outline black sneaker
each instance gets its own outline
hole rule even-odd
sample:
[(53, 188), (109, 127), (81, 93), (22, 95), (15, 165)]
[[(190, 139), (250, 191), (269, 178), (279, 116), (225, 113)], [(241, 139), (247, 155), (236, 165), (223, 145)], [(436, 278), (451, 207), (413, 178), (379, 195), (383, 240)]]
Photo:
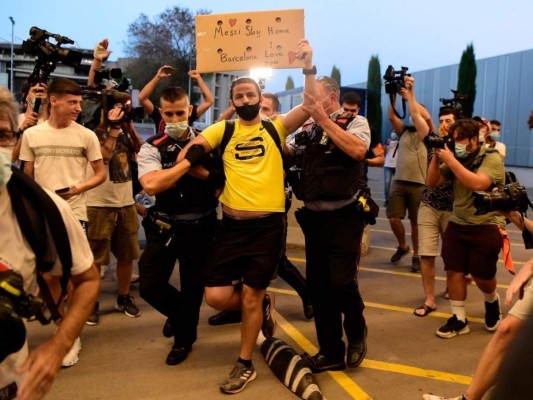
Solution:
[(447, 324), (441, 327), (435, 332), (438, 337), (449, 339), (447, 338), (452, 338), (458, 335), (468, 334), (470, 331), (467, 318), (465, 322), (458, 320), (455, 314), (447, 320)]
[(485, 327), (487, 331), (492, 332), (496, 331), (497, 327), (498, 327), (501, 320), (501, 312), (499, 304), (499, 297), (497, 294), (497, 298), (493, 303), (485, 302), (485, 311), (486, 309), (485, 318)]
[(86, 322), (87, 325), (94, 326), (98, 324), (99, 322), (99, 302), (96, 302), (92, 313), (88, 318)]
[(411, 272), (415, 273), (419, 273), (421, 270), (421, 261), (420, 257), (412, 257), (412, 261)]
[(141, 313), (136, 305), (132, 296), (128, 295), (122, 296), (124, 295), (118, 295), (115, 307), (116, 310), (124, 312), (127, 316), (132, 318), (139, 317)]
[(306, 303), (303, 307), (304, 313), (305, 318), (309, 320), (314, 318), (314, 310), (311, 304), (310, 303)]
[(240, 323), (242, 320), (242, 313), (240, 309), (238, 310), (224, 310), (208, 318), (208, 324), (212, 326), (217, 326), (236, 323)]
[(263, 320), (261, 328), (262, 333), (265, 338), (269, 338), (273, 336), (275, 332), (276, 328), (276, 323), (273, 314), (274, 309), (275, 305), (275, 298), (273, 294), (269, 293), (265, 293), (262, 304), (263, 314)]
[(247, 384), (255, 379), (257, 375), (253, 365), (249, 368), (238, 362), (237, 362), (233, 368), (228, 378), (220, 384), (220, 390), (224, 393), (229, 394), (233, 394), (238, 393), (244, 389)]
[(366, 341), (367, 333), (367, 326), (365, 325), (363, 338), (358, 342), (353, 343), (349, 343), (347, 349), (347, 358), (346, 362), (349, 367), (354, 368), (358, 367), (361, 364), (365, 357), (367, 352), (367, 345)]
[(398, 262), (399, 260), (410, 252), (410, 248), (408, 245), (406, 249), (402, 249), (399, 245), (397, 249), (397, 250), (393, 255), (391, 258), (391, 262), (394, 263)]

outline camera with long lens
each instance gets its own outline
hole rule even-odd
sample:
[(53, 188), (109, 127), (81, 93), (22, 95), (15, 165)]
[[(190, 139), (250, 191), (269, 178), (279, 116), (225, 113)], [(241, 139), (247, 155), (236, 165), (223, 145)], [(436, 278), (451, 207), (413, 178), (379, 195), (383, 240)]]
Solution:
[(16, 352), (21, 349), (25, 341), (26, 335), (26, 330), (22, 318), (36, 317), (43, 325), (48, 324), (50, 320), (47, 307), (41, 299), (26, 293), (23, 288), (23, 278), (20, 274), (12, 270), (0, 271), (0, 363), (10, 354)]
[(476, 209), (475, 215), (480, 215), (495, 211), (511, 211), (526, 212), (531, 203), (528, 197), (525, 187), (516, 182), (504, 186), (502, 191), (495, 192), (475, 191), (474, 194), (474, 205)]
[(436, 134), (432, 133), (427, 135), (424, 139), (424, 143), (428, 149), (444, 149), (446, 145), (451, 152), (454, 152), (455, 147), (455, 143), (453, 138), (449, 136), (444, 136), (442, 137)]
[(440, 98), (439, 101), (443, 104), (440, 108), (441, 112), (444, 109), (451, 109), (455, 110), (458, 119), (464, 118), (463, 106), (463, 102), (467, 99), (467, 95), (459, 93), (458, 91), (452, 89), (452, 94), (453, 92), (454, 97), (450, 99)]
[[(37, 56), (36, 64), (33, 71), (28, 78), (28, 87), (31, 87), (38, 83), (46, 83), (50, 75), (55, 69), (58, 62), (69, 65), (76, 66), (80, 65), (83, 55), (81, 52), (61, 47), (63, 44), (74, 44), (73, 40), (67, 37), (52, 33), (36, 27), (32, 27), (29, 32), (30, 38), (22, 42), (21, 50), (25, 53)], [(33, 110), (38, 113), (40, 106), (41, 100), (36, 98), (36, 103)], [(27, 93), (23, 96), (23, 103), (26, 101)], [(50, 39), (54, 39), (56, 43), (50, 42)]]
[(388, 94), (395, 94), (399, 93), (400, 89), (405, 87), (405, 83), (404, 78), (412, 75), (407, 73), (409, 67), (404, 67), (402, 66), (400, 71), (395, 71), (392, 65), (389, 65), (383, 77), (385, 81), (385, 92)]

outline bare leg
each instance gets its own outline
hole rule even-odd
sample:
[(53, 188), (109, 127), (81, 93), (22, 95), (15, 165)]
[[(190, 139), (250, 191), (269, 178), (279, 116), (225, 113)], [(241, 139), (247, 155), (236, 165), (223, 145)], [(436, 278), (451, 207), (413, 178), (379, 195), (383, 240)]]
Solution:
[(118, 285), (118, 295), (128, 295), (133, 268), (133, 264), (132, 260), (127, 260), (125, 261), (117, 261), (117, 269), (116, 269)]
[(421, 269), (422, 281), (425, 295), (425, 299), (424, 304), (431, 308), (436, 308), (435, 295), (435, 257), (421, 256)]
[(509, 314), (501, 323), (494, 335), (485, 348), (476, 369), (472, 382), (468, 388), (466, 394), (467, 400), (481, 400), (486, 393), (496, 382), (497, 376), (503, 359), (510, 345), (523, 324), (522, 320)]
[(448, 291), (450, 298), (450, 300), (463, 301), (466, 299), (466, 284), (464, 278), (464, 273), (460, 272), (452, 271), (447, 271), (447, 283)]
[(493, 293), (496, 289), (496, 285), (497, 283), (496, 278), (494, 278), (490, 280), (484, 280), (476, 277), (472, 277), (476, 284), (479, 289), (484, 293), (489, 294)]
[(411, 222), (411, 236), (413, 248), (413, 257), (417, 257), (418, 255), (418, 224), (415, 222)]
[(246, 360), (250, 360), (252, 356), (263, 320), (262, 303), (266, 290), (260, 290), (254, 289), (246, 285), (243, 285), (242, 298), (242, 310), (241, 339), (240, 358)]
[(389, 221), (391, 228), (391, 229), (395, 236), (397, 240), (399, 245), (402, 249), (406, 249), (408, 246), (405, 236), (405, 229), (400, 218), (390, 218)]

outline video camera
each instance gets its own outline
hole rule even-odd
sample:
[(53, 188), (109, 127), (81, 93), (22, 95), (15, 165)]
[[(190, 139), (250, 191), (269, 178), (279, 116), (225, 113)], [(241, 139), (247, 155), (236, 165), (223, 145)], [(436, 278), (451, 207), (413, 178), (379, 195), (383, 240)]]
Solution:
[(45, 315), (47, 308), (45, 304), (41, 299), (30, 294), (26, 294), (23, 288), (23, 278), (20, 274), (12, 270), (0, 271), (0, 363), (10, 354), (16, 352), (22, 348), (26, 338), (26, 330), (22, 318), (29, 318), (34, 316), (44, 325), (50, 323), (50, 318)]
[(402, 66), (400, 71), (395, 71), (391, 64), (389, 65), (383, 77), (385, 81), (385, 92), (388, 94), (395, 94), (399, 93), (400, 89), (405, 87), (404, 77), (412, 75), (407, 73), (408, 68)]
[[(74, 44), (74, 41), (67, 37), (51, 33), (45, 30), (33, 26), (29, 31), (30, 39), (23, 41), (21, 48), (25, 53), (37, 56), (36, 64), (32, 73), (28, 78), (28, 88), (38, 83), (46, 83), (51, 73), (55, 70), (57, 62), (61, 62), (68, 65), (76, 66), (81, 64), (83, 53), (74, 50), (62, 48), (62, 44)], [(40, 106), (40, 99), (37, 99), (33, 110), (38, 113)], [(49, 42), (50, 37), (55, 40), (56, 44)], [(23, 102), (26, 102), (27, 92), (23, 97)]]
[(395, 71), (391, 64), (387, 68), (383, 78), (385, 81), (385, 92), (389, 94), (391, 105), (393, 109), (396, 116), (401, 119), (405, 118), (406, 111), (405, 101), (402, 97), (403, 116), (400, 116), (396, 110), (393, 101), (393, 95), (399, 93), (401, 88), (405, 88), (405, 82), (404, 78), (412, 75), (407, 73), (409, 67), (404, 67), (402, 66), (400, 71)]
[(431, 133), (424, 137), (424, 143), (428, 149), (444, 149), (446, 144), (450, 152), (454, 152), (455, 147), (455, 143), (453, 138), (449, 136), (444, 136), (442, 137), (433, 133)]
[(458, 91), (452, 89), (451, 91), (455, 97), (448, 99), (440, 98), (439, 101), (444, 105), (439, 109), (442, 110), (448, 108), (454, 109), (457, 115), (457, 119), (461, 119), (464, 118), (463, 107), (463, 102), (467, 99), (467, 95), (459, 93)]
[(521, 185), (517, 182), (513, 182), (504, 186), (503, 191), (494, 192), (474, 191), (474, 205), (476, 209), (475, 215), (480, 215), (495, 211), (516, 211), (525, 213), (530, 205), (533, 209), (533, 206), (528, 197), (525, 187)]

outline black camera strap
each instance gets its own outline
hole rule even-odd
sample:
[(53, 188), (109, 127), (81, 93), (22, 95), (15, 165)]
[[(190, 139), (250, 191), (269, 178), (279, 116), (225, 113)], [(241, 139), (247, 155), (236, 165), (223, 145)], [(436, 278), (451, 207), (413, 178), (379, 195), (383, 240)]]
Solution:
[[(71, 274), (72, 262), (72, 256), (69, 238), (62, 216), (54, 202), (38, 184), (20, 170), (12, 167), (13, 173), (7, 185), (13, 209), (19, 223), (20, 229), (36, 256), (37, 281), (43, 297), (51, 313), (51, 319), (57, 322), (63, 319), (58, 308), (65, 295), (68, 282)], [(59, 257), (63, 271), (61, 278), (61, 295), (56, 305), (48, 287), (41, 273), (50, 271)]]
[(401, 100), (402, 105), (402, 109), (403, 115), (399, 116), (401, 115), (397, 112), (394, 101), (394, 97), (392, 93), (390, 93), (389, 96), (391, 105), (395, 115), (400, 119), (404, 119), (406, 115), (406, 101), (402, 96), (402, 102)]

